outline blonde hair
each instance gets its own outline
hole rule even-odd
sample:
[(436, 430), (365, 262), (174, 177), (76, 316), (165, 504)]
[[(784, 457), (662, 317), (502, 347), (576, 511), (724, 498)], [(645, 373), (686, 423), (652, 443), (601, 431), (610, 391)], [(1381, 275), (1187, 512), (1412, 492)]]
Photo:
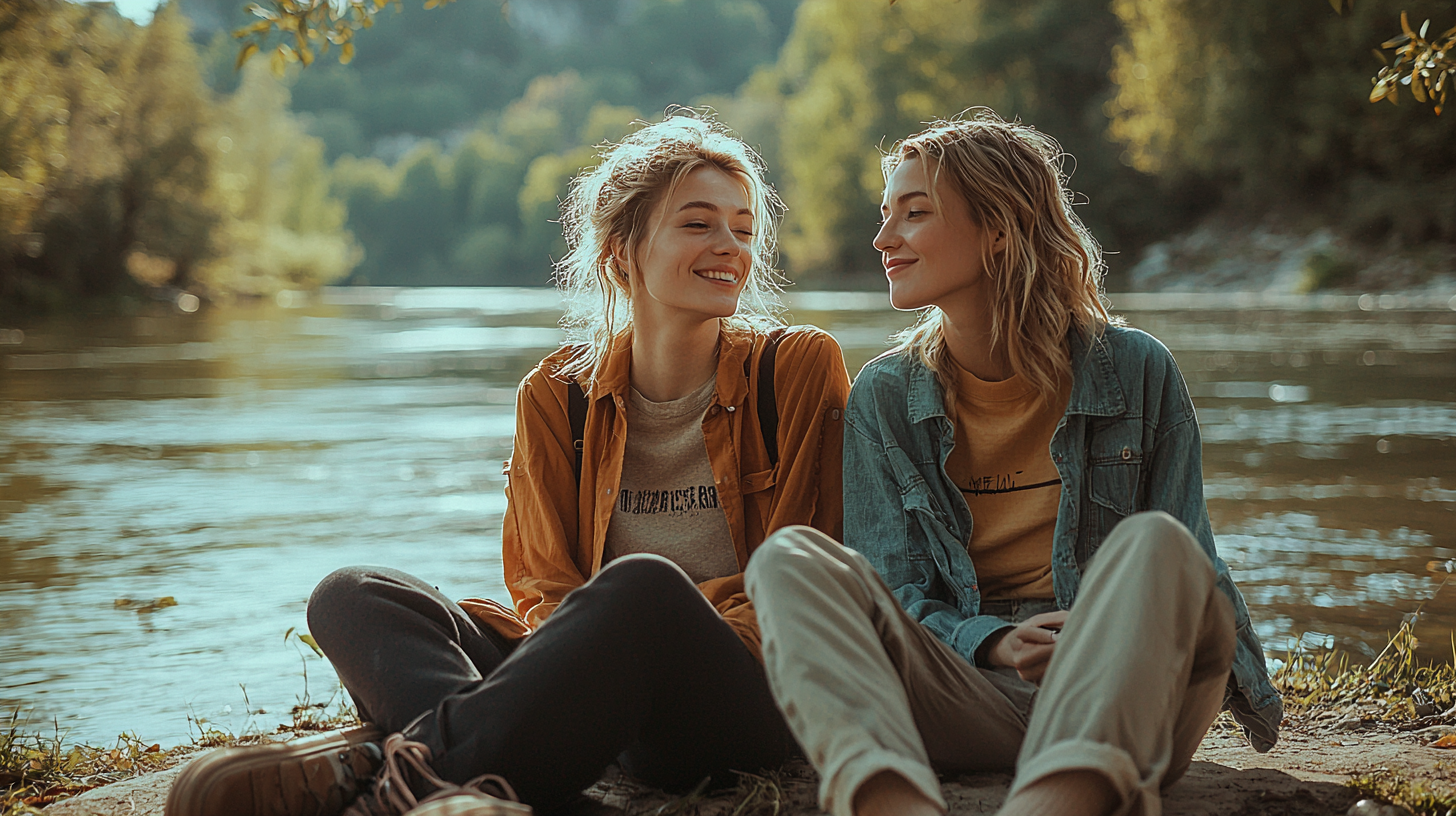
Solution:
[[(639, 244), (650, 232), (648, 220), (656, 205), (671, 198), (688, 174), (701, 167), (714, 167), (740, 180), (747, 190), (754, 220), (750, 265), (736, 315), (723, 320), (742, 327), (763, 328), (781, 324), (780, 280), (773, 266), (777, 225), (784, 207), (764, 177), (765, 170), (758, 154), (707, 113), (685, 108), (671, 108), (662, 122), (645, 125), (615, 144), (602, 145), (601, 164), (576, 176), (562, 208), (563, 229), (569, 252), (556, 266), (556, 282), (567, 302), (561, 324), (569, 340), (584, 347), (562, 371), (570, 376), (589, 375), (608, 351), (615, 336), (632, 322), (630, 270)], [(622, 268), (614, 254), (624, 255)]]
[[(968, 204), (972, 220), (988, 233), (1005, 232), (1005, 249), (993, 255), (985, 242), (983, 264), (992, 290), (992, 346), (1004, 343), (1011, 370), (1028, 381), (1044, 399), (1050, 399), (1072, 371), (1066, 339), (1073, 326), (1091, 338), (1116, 319), (1109, 315), (1100, 287), (1105, 269), (1100, 246), (1073, 211), (1060, 161), (1064, 155), (1054, 139), (1021, 122), (1007, 122), (988, 108), (973, 108), (951, 119), (932, 122), (927, 129), (898, 142), (881, 160), (885, 181), (904, 161), (919, 158), (926, 169), (932, 198), (936, 198), (935, 184), (942, 174)], [(917, 355), (948, 391), (954, 387), (954, 365), (948, 360), (941, 309), (925, 308), (916, 324), (891, 337), (895, 352)]]

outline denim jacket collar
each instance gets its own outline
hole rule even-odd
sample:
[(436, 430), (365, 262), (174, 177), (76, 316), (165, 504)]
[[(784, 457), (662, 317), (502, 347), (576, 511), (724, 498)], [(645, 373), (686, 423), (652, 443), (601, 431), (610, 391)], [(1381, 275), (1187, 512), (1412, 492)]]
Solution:
[(1111, 355), (1104, 341), (1105, 335), (1099, 333), (1089, 341), (1081, 330), (1074, 328), (1068, 332), (1068, 344), (1073, 371), (1073, 384), (1066, 413), (1099, 416), (1117, 416), (1127, 411), (1127, 401)]
[[(1089, 342), (1082, 330), (1074, 328), (1069, 331), (1067, 342), (1073, 373), (1073, 382), (1066, 413), (1096, 416), (1117, 416), (1126, 413), (1127, 401), (1111, 355), (1100, 333)], [(913, 424), (937, 417), (947, 417), (946, 400), (937, 377), (926, 365), (909, 366), (907, 391), (908, 417)]]

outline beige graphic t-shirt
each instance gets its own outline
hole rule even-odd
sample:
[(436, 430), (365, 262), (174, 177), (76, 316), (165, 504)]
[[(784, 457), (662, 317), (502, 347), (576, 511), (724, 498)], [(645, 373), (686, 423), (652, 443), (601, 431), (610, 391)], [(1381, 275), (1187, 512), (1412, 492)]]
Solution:
[(1048, 403), (1042, 403), (1031, 384), (1019, 376), (1000, 382), (985, 382), (964, 369), (959, 369), (954, 397), (955, 444), (946, 464), (947, 473), (960, 489), (974, 518), (968, 549), (984, 599), (1049, 599), (1054, 597), (1051, 573), (1052, 544), (1062, 484), (1049, 452), (1050, 439), (1067, 406), (1069, 383)]
[(654, 553), (674, 561), (697, 583), (740, 572), (727, 520), (719, 502), (701, 424), (714, 395), (715, 377), (682, 399), (661, 403), (650, 402), (632, 388), (628, 406), (627, 425), (628, 429), (620, 488), (606, 535), (605, 560), (633, 553)]

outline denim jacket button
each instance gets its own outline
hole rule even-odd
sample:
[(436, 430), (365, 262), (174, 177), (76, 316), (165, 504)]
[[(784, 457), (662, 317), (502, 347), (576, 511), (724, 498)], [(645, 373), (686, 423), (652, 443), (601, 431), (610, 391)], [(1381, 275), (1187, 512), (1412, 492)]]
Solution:
[(1121, 458), (1125, 461), (1132, 459), (1132, 453), (1129, 447), (1124, 447), (1121, 452)]

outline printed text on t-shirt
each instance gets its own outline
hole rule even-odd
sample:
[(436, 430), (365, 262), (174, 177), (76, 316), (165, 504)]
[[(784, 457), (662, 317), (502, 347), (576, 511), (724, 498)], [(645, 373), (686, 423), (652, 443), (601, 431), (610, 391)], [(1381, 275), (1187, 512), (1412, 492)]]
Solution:
[(638, 490), (624, 489), (620, 490), (619, 511), (632, 514), (667, 514), (679, 516), (699, 510), (720, 507), (715, 485), (699, 485), (676, 489), (654, 490)]

